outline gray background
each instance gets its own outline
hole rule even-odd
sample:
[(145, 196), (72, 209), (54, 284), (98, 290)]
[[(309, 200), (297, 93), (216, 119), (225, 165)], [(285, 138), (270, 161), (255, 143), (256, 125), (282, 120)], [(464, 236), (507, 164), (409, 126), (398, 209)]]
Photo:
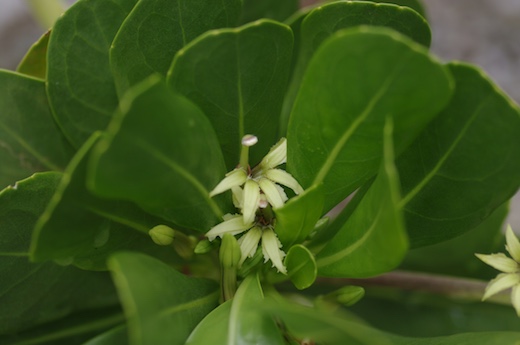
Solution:
[[(496, 82), (503, 89), (520, 104), (520, 0), (424, 0), (433, 33), (432, 51), (443, 60), (461, 60), (470, 62), (480, 65)], [(0, 0), (0, 68), (15, 69), (22, 56), (30, 46), (44, 31), (33, 19), (24, 0)], [(516, 231), (520, 233), (520, 194), (513, 199), (512, 210), (509, 221)]]

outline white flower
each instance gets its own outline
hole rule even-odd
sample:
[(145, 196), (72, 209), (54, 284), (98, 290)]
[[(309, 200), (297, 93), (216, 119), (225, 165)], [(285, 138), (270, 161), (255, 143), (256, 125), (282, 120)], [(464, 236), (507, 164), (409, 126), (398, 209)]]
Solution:
[(282, 260), (286, 255), (278, 238), (273, 228), (274, 216), (268, 207), (270, 206), (274, 209), (282, 207), (288, 198), (281, 184), (291, 189), (298, 195), (304, 191), (299, 184), (288, 172), (275, 168), (286, 162), (287, 152), (286, 138), (282, 138), (268, 153), (254, 169), (248, 165), (248, 149), (257, 142), (257, 137), (247, 134), (242, 140), (242, 149), (239, 166), (227, 174), (224, 179), (208, 194), (212, 197), (228, 190), (232, 191), (234, 205), (241, 211), (241, 215), (226, 215), (223, 222), (210, 229), (206, 235), (211, 242), (217, 237), (222, 238), (225, 234), (238, 235), (244, 233), (238, 240), (241, 252), (239, 267), (249, 257), (254, 255), (261, 244), (265, 262), (270, 261), (282, 274), (288, 274)]
[(479, 254), (475, 254), (479, 259), (503, 273), (498, 274), (496, 278), (490, 281), (490, 282), (486, 288), (483, 300), (485, 300), (495, 294), (507, 289), (512, 288), (511, 297), (511, 301), (519, 317), (520, 315), (520, 242), (509, 225), (506, 231), (506, 250), (508, 251), (512, 258), (508, 257), (502, 253), (487, 255)]

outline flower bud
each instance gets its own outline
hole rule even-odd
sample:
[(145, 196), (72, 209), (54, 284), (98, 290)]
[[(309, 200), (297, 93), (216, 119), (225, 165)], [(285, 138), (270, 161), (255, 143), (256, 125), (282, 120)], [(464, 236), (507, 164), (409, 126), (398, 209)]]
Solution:
[(241, 257), (241, 252), (240, 247), (236, 239), (233, 235), (229, 234), (225, 234), (222, 238), (222, 240), (219, 254), (221, 263), (224, 268), (237, 268), (239, 264)]
[(204, 239), (200, 241), (199, 241), (195, 247), (194, 252), (196, 254), (205, 254), (211, 251), (213, 248), (212, 241), (211, 243), (208, 239)]
[(359, 301), (364, 295), (366, 291), (362, 287), (356, 286), (346, 286), (342, 288), (330, 294), (330, 295), (334, 297), (337, 302), (343, 305), (348, 307), (353, 305)]
[(151, 229), (148, 233), (152, 239), (154, 243), (163, 246), (171, 245), (173, 243), (175, 230), (165, 225), (158, 225)]

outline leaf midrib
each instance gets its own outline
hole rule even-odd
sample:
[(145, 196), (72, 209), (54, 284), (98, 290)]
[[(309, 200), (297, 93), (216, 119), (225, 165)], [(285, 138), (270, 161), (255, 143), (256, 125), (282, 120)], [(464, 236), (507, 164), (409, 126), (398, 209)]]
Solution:
[(455, 138), (455, 139), (452, 143), (448, 148), (443, 156), (439, 160), (429, 173), (423, 178), (421, 182), (414, 187), (406, 196), (402, 198), (398, 205), (398, 208), (402, 208), (416, 196), (424, 187), (438, 172), (445, 162), (450, 156), (464, 136), (468, 130), (474, 122), (480, 113), (481, 109), (488, 103), (492, 95), (488, 95), (481, 103), (476, 109), (462, 129)]

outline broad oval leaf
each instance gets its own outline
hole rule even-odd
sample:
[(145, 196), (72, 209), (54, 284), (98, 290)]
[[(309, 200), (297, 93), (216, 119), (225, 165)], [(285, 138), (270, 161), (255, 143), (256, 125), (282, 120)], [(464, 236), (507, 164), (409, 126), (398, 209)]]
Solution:
[[(43, 213), (61, 178), (61, 173), (47, 172), (37, 174), (16, 183), (15, 187), (9, 187), (0, 192), (0, 275), (2, 282), (0, 289), (0, 334), (9, 334), (33, 327), (37, 325), (55, 320), (81, 310), (105, 307), (117, 304), (117, 298), (110, 279), (106, 274), (98, 272), (88, 272), (72, 267), (63, 267), (50, 262), (38, 264), (28, 262), (31, 234), (38, 217)], [(9, 342), (0, 339), (1, 344)], [(20, 337), (25, 336), (20, 331)]]
[(197, 278), (188, 278), (163, 262), (143, 254), (127, 252), (121, 252), (110, 257), (108, 264), (111, 271), (123, 305), (124, 310), (128, 320), (129, 340), (131, 345), (146, 344), (184, 344), (190, 333), (201, 320), (213, 309), (217, 306), (219, 293), (218, 287), (213, 281)]
[(94, 134), (77, 153), (67, 168), (54, 194), (45, 210), (35, 225), (30, 251), (31, 259), (35, 261), (56, 260), (64, 264), (73, 264), (84, 269), (93, 270), (106, 270), (106, 258), (115, 251), (125, 249), (149, 252), (160, 256), (169, 261), (179, 261), (172, 248), (160, 247), (153, 243), (146, 232), (153, 227), (164, 222), (145, 213), (135, 205), (129, 202), (105, 200), (94, 196), (87, 190), (85, 185), (88, 155), (93, 145), (97, 142), (99, 135)]
[(293, 38), (290, 28), (282, 24), (267, 20), (262, 20), (234, 29), (225, 29), (210, 31), (192, 42), (178, 52), (168, 74), (168, 82), (173, 89), (186, 96), (199, 106), (209, 118), (217, 134), (225, 159), (228, 170), (233, 169), (238, 163), (242, 137), (246, 134), (254, 134), (260, 141), (250, 150), (250, 161), (254, 166), (278, 139), (277, 130), (281, 105), (286, 87), (289, 72)]
[(395, 30), (426, 47), (430, 46), (431, 36), (430, 29), (426, 20), (411, 9), (388, 4), (377, 4), (369, 2), (340, 1), (303, 11), (298, 16), (291, 19), (291, 27), (300, 26), (295, 33), (298, 50), (294, 52), (297, 58), (289, 87), (283, 105), (280, 130), (283, 136), (286, 131), (290, 114), (302, 82), (306, 70), (312, 57), (324, 41), (338, 31), (344, 29), (364, 25), (387, 27)]
[(369, 1), (379, 3), (388, 3), (411, 8), (422, 16), (426, 18), (426, 10), (425, 12), (424, 6), (421, 0), (367, 0)]
[(139, 2), (125, 20), (117, 34), (110, 50), (110, 64), (120, 96), (132, 86), (154, 73), (166, 74), (176, 52), (196, 37), (211, 29), (234, 26), (237, 22), (241, 7), (241, 0), (225, 0), (221, 1), (207, 0), (192, 0), (188, 1), (176, 0), (150, 0)]
[(447, 106), (396, 162), (400, 174), (403, 193), (403, 199), (400, 204), (403, 210), (412, 246), (416, 247), (436, 243), (459, 235), (477, 226), (498, 207), (512, 197), (520, 186), (520, 108), (492, 83), (483, 72), (472, 66), (459, 63), (453, 63), (448, 66), (456, 81), (455, 95)]
[(195, 105), (185, 98), (172, 92), (158, 77), (151, 77), (138, 86), (123, 99), (121, 112), (114, 120), (103, 139), (97, 146), (92, 159), (90, 186), (99, 195), (105, 197), (123, 199), (132, 201), (151, 213), (161, 217), (180, 226), (205, 232), (220, 219), (222, 212), (217, 201), (209, 197), (209, 190), (214, 187), (225, 173), (224, 163), (218, 142), (210, 123), (201, 111)]
[(289, 278), (298, 290), (302, 290), (311, 286), (315, 281), (317, 274), (317, 267), (315, 259), (312, 253), (307, 248), (302, 245), (295, 245), (290, 248), (284, 261), (284, 263), (287, 268)]
[(50, 36), (50, 31), (45, 32), (39, 40), (32, 45), (20, 63), (17, 68), (17, 72), (23, 74), (37, 78), (45, 80), (47, 71), (47, 56), (48, 44)]
[(273, 319), (263, 313), (258, 307), (263, 302), (264, 298), (258, 275), (249, 275), (241, 284), (232, 300), (226, 302), (207, 315), (195, 329), (187, 340), (186, 345), (202, 345), (211, 344), (233, 345), (237, 344), (248, 345), (280, 345), (285, 344), (279, 329)]
[(312, 187), (301, 194), (291, 199), (282, 207), (274, 210), (276, 217), (276, 221), (275, 230), (279, 239), (285, 248), (289, 248), (292, 244), (301, 242), (306, 239), (309, 234), (313, 231), (316, 224), (322, 215), (324, 199), (323, 193), (320, 185)]
[(317, 263), (320, 275), (331, 276), (356, 277), (367, 277), (383, 273), (397, 267), (403, 258), (408, 248), (408, 243), (401, 213), (398, 207), (399, 197), (399, 191), (398, 178), (394, 164), (394, 157), (392, 145), (392, 128), (390, 119), (385, 126), (384, 141), (384, 161), (377, 177), (352, 214), (337, 233), (317, 256)]
[(421, 46), (392, 30), (372, 27), (361, 27), (338, 32), (321, 45), (309, 65), (291, 116), (287, 138), (288, 146), (288, 167), (295, 178), (306, 188), (320, 183), (324, 183), (325, 201), (325, 210), (329, 210), (375, 174), (379, 167), (383, 153), (382, 134), (386, 116), (392, 116), (394, 126), (394, 142), (396, 155), (400, 154), (448, 101), (452, 92), (452, 82), (448, 71)]
[(105, 129), (109, 122), (118, 103), (118, 99), (109, 63), (109, 49), (120, 25), (134, 6), (137, 0), (80, 0), (65, 12), (56, 23), (52, 31), (48, 48), (47, 87), (49, 99), (57, 122), (65, 135), (77, 149), (88, 139), (93, 132)]
[(31, 175), (35, 172), (49, 170), (59, 171), (64, 169), (73, 154), (73, 149), (63, 136), (54, 121), (49, 107), (45, 90), (45, 85), (44, 81), (7, 71), (0, 71), (0, 86), (2, 90), (0, 94), (0, 136), (0, 189), (11, 183)]

